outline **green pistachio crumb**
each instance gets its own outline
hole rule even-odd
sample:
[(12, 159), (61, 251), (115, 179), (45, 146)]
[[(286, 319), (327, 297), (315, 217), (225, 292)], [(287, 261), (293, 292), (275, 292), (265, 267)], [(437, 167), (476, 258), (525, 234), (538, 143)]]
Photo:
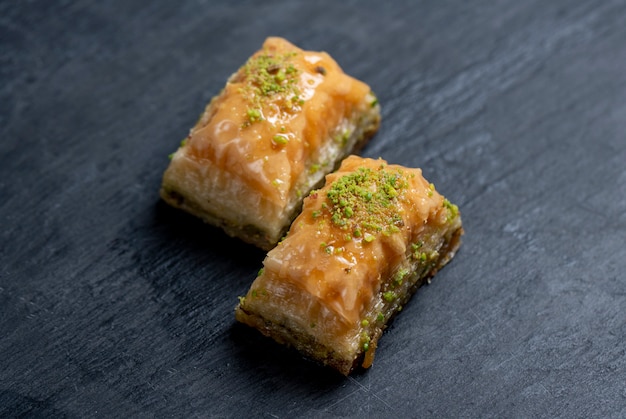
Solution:
[(283, 146), (287, 144), (289, 140), (286, 136), (282, 135), (275, 135), (272, 139), (274, 143), (280, 146)]
[(413, 259), (417, 260), (423, 263), (427, 261), (428, 260), (428, 256), (426, 252), (421, 252), (418, 250), (422, 247), (423, 243), (421, 242), (416, 243), (418, 244), (412, 244), (412, 249), (413, 253), (412, 255)]
[(398, 271), (394, 277), (394, 281), (399, 285), (401, 285), (405, 277), (408, 275), (409, 271), (406, 269), (402, 269)]
[(259, 121), (262, 119), (261, 115), (261, 111), (258, 109), (252, 108), (248, 108), (247, 110), (247, 114), (248, 118), (251, 123)]
[(366, 243), (373, 241), (378, 233), (389, 235), (399, 232), (402, 219), (393, 203), (400, 197), (408, 185), (403, 172), (399, 170), (387, 170), (384, 164), (377, 170), (362, 168), (355, 172), (344, 176), (335, 181), (327, 193), (328, 209), (331, 221), (342, 229), (352, 231), (354, 237), (363, 237)]
[(383, 297), (387, 302), (391, 302), (396, 298), (396, 294), (392, 291), (385, 291), (387, 292), (383, 293)]
[(339, 226), (341, 226), (345, 225), (345, 219), (344, 221), (339, 213), (334, 213), (331, 218), (331, 221), (335, 224)]
[(364, 342), (369, 342), (372, 340), (366, 331), (362, 331), (361, 334), (361, 340)]
[(384, 321), (384, 316), (382, 312), (379, 312), (377, 315), (377, 321), (380, 322)]
[(449, 221), (454, 219), (458, 216), (459, 210), (457, 205), (453, 204), (452, 205), (448, 199), (444, 199), (443, 203), (443, 207), (447, 209), (448, 211), (448, 219)]
[(361, 322), (361, 326), (363, 327), (367, 327), (369, 325), (369, 321), (367, 319), (363, 319)]
[(344, 129), (342, 133), (341, 140), (343, 146), (345, 146), (347, 143), (351, 135), (351, 131), (347, 129)]
[(391, 234), (399, 232), (401, 230), (395, 225), (390, 225), (387, 230)]
[(277, 83), (280, 83), (285, 80), (286, 76), (286, 73), (284, 69), (280, 69), (276, 74), (275, 77), (274, 77)]
[(343, 147), (345, 147), (347, 144), (349, 140), (351, 135), (351, 131), (348, 129), (343, 129), (341, 132), (334, 135), (333, 139)]
[(435, 187), (433, 183), (430, 183), (429, 185), (429, 189), (427, 193), (428, 197), (432, 197), (434, 193)]
[(175, 153), (170, 153), (168, 156), (169, 160), (172, 160)]
[(371, 93), (374, 98), (370, 104), (370, 105), (372, 108), (376, 106), (379, 102), (377, 97), (372, 93)]
[[(277, 55), (269, 51), (265, 51), (250, 58), (238, 73), (239, 79), (243, 86), (238, 91), (249, 103), (257, 111), (270, 101), (280, 105), (286, 105), (287, 97), (298, 93), (297, 82), (299, 72), (290, 60), (299, 53), (293, 52)], [(248, 120), (243, 124), (244, 128), (255, 122), (263, 120), (256, 112), (248, 113)]]
[(363, 345), (363, 349), (366, 353), (369, 349), (369, 345), (370, 346), (369, 342), (364, 342)]
[(260, 268), (257, 274), (257, 276), (260, 276), (264, 274), (264, 268)]

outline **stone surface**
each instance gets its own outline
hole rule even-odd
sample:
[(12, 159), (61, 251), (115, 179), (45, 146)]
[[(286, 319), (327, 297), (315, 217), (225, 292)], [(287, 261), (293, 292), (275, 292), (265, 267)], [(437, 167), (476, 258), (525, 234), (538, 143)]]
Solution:
[[(458, 417), (625, 417), (626, 409), (626, 1), (451, 1), (239, 2), (114, 0), (102, 2), (7, 1), (0, 4), (0, 409), (0, 416), (237, 417), (419, 416)], [(158, 188), (168, 159), (211, 97), (268, 35), (281, 35), (304, 48), (329, 51), (347, 72), (369, 83), (380, 98), (384, 125), (362, 154), (423, 169), (425, 176), (462, 211), (466, 233), (461, 251), (428, 287), (422, 287), (382, 337), (373, 368), (345, 379), (234, 323), (233, 308), (258, 271), (265, 254), (158, 202)]]

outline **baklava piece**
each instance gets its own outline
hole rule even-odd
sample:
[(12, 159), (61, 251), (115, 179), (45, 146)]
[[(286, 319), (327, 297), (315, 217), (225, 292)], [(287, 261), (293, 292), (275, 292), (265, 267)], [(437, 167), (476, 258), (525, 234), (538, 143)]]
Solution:
[(171, 162), (163, 177), (161, 195), (166, 202), (222, 228), (229, 234), (268, 250), (276, 245), (300, 210), (303, 198), (312, 189), (322, 183), (325, 175), (335, 169), (346, 156), (360, 149), (377, 130), (380, 122), (380, 109), (376, 98), (368, 85), (345, 74), (339, 66), (327, 53), (304, 51), (281, 38), (272, 37), (230, 78), (221, 93), (212, 100), (179, 148), (171, 157)]
[(237, 320), (255, 328), (280, 343), (292, 346), (311, 358), (336, 369), (346, 375), (359, 366), (367, 368), (372, 364), (378, 340), (388, 322), (402, 307), (421, 284), (429, 279), (453, 257), (460, 244), (463, 231), (459, 209), (442, 196), (423, 178), (421, 170), (388, 164), (384, 161), (350, 156), (343, 163), (338, 171), (327, 176), (325, 186), (309, 195), (304, 201), (303, 211), (295, 220), (286, 238), (267, 254), (262, 268), (246, 296), (241, 298), (236, 310)]

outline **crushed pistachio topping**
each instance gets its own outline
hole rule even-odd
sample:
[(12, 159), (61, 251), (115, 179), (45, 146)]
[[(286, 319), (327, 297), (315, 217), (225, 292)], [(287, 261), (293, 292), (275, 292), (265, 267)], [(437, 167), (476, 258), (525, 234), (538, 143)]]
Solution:
[(298, 53), (293, 51), (281, 54), (276, 54), (266, 50), (261, 53), (250, 58), (240, 70), (239, 74), (243, 77), (243, 86), (239, 91), (249, 103), (249, 107), (247, 111), (247, 119), (244, 123), (244, 128), (256, 122), (263, 120), (262, 108), (269, 101), (276, 103), (281, 109), (289, 111), (298, 111), (297, 106), (304, 104), (304, 100), (300, 97), (301, 93), (297, 85), (300, 72), (291, 61)]
[(414, 260), (419, 260), (423, 262), (426, 260), (426, 253), (419, 252), (423, 245), (423, 242), (419, 241), (419, 242), (411, 244), (411, 246), (412, 256)]
[[(184, 147), (187, 143), (191, 136), (190, 135), (181, 140), (179, 147), (180, 148)], [(174, 156), (175, 152), (168, 154), (169, 161), (170, 160), (172, 160)]]
[(273, 138), (273, 143), (279, 146), (283, 146), (287, 144), (289, 140), (287, 136), (276, 134)]
[(370, 337), (364, 330), (361, 335), (361, 339), (362, 345), (364, 351), (368, 351), (369, 350), (371, 338)]
[(409, 274), (409, 270), (407, 269), (401, 269), (396, 273), (394, 277), (394, 281), (397, 285), (401, 285), (405, 277)]
[(452, 205), (448, 199), (444, 199), (443, 203), (443, 207), (447, 209), (448, 211), (448, 221), (450, 221), (454, 219), (458, 216), (459, 210), (457, 205), (453, 204)]
[(432, 197), (435, 190), (435, 185), (432, 183), (430, 183), (429, 186), (428, 197)]
[(396, 297), (396, 296), (395, 292), (391, 291), (387, 291), (383, 293), (383, 298), (388, 302), (392, 302)]
[(373, 94), (373, 92), (371, 93), (374, 98), (373, 99), (371, 103), (370, 104), (370, 105), (373, 109), (376, 105), (378, 105), (379, 102), (377, 97)]
[(250, 293), (251, 297), (256, 298), (260, 296), (258, 295), (267, 296), (268, 296), (268, 292), (266, 289), (262, 289), (258, 290), (257, 289), (253, 289)]
[(428, 259), (428, 255), (424, 252), (415, 251), (412, 255), (413, 259), (418, 261), (422, 263), (425, 263)]
[(262, 120), (262, 115), (260, 110), (255, 108), (248, 108), (247, 113), (248, 118), (250, 122), (254, 122)]
[(351, 135), (351, 131), (348, 129), (343, 129), (341, 132), (334, 135), (333, 139), (343, 147), (345, 147), (346, 146)]
[(362, 168), (352, 173), (343, 176), (336, 180), (326, 194), (326, 199), (321, 208), (313, 211), (313, 218), (317, 218), (324, 214), (331, 221), (334, 226), (343, 232), (338, 237), (345, 238), (347, 234), (355, 238), (361, 238), (366, 243), (371, 243), (381, 234), (386, 236), (399, 232), (403, 224), (403, 220), (396, 204), (408, 187), (408, 183), (404, 172), (400, 170), (389, 170), (382, 164), (378, 169)]

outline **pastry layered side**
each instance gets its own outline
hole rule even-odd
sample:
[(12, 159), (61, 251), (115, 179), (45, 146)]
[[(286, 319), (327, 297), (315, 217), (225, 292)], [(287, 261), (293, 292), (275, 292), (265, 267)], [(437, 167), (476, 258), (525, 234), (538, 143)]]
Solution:
[(302, 212), (295, 220), (286, 238), (268, 253), (262, 268), (246, 296), (241, 298), (236, 310), (237, 320), (255, 328), (279, 342), (294, 347), (309, 357), (334, 368), (346, 375), (359, 366), (367, 368), (372, 364), (378, 340), (388, 322), (402, 307), (420, 285), (451, 260), (459, 246), (463, 231), (459, 209), (443, 197), (423, 178), (421, 170), (388, 164), (384, 161), (350, 156), (342, 164), (337, 172), (327, 175), (325, 186), (313, 192), (305, 199)]
[(273, 37), (266, 40), (262, 47), (230, 78), (220, 94), (212, 100), (177, 151), (171, 156), (172, 160), (163, 177), (161, 195), (166, 202), (222, 228), (228, 233), (267, 250), (273, 247), (284, 234), (301, 207), (303, 197), (322, 182), (325, 175), (335, 169), (343, 158), (359, 149), (377, 131), (380, 120), (380, 107), (368, 85), (345, 74), (336, 62), (326, 53), (304, 51), (283, 39)]

